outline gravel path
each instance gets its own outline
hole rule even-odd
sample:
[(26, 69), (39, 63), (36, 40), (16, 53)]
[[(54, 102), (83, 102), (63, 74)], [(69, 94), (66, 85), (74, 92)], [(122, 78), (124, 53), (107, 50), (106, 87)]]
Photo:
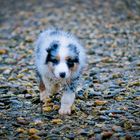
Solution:
[[(62, 139), (67, 140), (71, 139), (80, 140), (135, 140), (140, 140), (140, 4), (139, 0), (77, 0), (73, 1), (67, 0), (60, 1), (56, 0), (25, 0), (21, 1), (17, 0), (1, 0), (0, 3), (0, 140), (16, 140), (23, 139), (36, 140), (40, 139), (45, 140), (57, 140)], [(41, 31), (52, 26), (58, 27), (71, 32), (80, 38), (87, 51), (88, 63), (88, 68), (83, 77), (83, 85), (79, 85), (77, 91), (77, 96), (71, 116), (61, 116), (57, 113), (60, 106), (60, 95), (58, 94), (54, 95), (48, 102), (49, 107), (46, 107), (43, 114), (40, 113), (39, 94), (34, 67), (34, 42)]]

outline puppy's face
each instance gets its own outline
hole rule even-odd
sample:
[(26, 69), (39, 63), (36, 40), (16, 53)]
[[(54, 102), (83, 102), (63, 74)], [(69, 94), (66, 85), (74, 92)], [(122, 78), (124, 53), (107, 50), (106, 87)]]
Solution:
[(49, 49), (47, 49), (47, 53), (48, 53), (46, 60), (46, 64), (48, 65), (49, 70), (53, 73), (56, 78), (61, 79), (65, 79), (69, 78), (72, 74), (74, 72), (77, 70), (79, 62), (79, 54), (75, 45), (74, 44), (70, 44), (66, 46), (61, 46), (61, 44), (57, 41), (53, 41), (50, 45)]

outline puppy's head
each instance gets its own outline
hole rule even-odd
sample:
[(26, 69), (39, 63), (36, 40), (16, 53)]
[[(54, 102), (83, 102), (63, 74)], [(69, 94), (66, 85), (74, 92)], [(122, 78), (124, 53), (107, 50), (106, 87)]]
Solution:
[(50, 47), (46, 50), (48, 54), (46, 60), (46, 65), (48, 65), (49, 70), (52, 72), (57, 79), (66, 79), (70, 77), (71, 77), (71, 75), (75, 72), (76, 72), (77, 69), (79, 64), (79, 53), (76, 47), (77, 46), (71, 43), (67, 44), (68, 45), (62, 44), (58, 41), (53, 41), (50, 45)]

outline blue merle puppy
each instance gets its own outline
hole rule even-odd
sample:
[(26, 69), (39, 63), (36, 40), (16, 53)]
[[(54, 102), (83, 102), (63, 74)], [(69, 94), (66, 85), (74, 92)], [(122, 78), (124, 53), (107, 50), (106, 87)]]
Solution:
[(39, 85), (40, 93), (40, 98), (42, 102), (45, 102), (45, 99), (51, 94), (55, 92), (59, 91), (59, 88), (62, 87), (64, 92), (61, 99), (61, 106), (59, 112), (59, 114), (63, 115), (64, 114), (71, 114), (71, 107), (74, 102), (75, 98), (75, 91), (80, 77), (82, 73), (83, 69), (85, 65), (85, 51), (84, 49), (76, 38), (72, 35), (63, 31), (56, 29), (48, 29), (41, 33), (36, 43), (35, 56), (36, 66), (40, 81)]

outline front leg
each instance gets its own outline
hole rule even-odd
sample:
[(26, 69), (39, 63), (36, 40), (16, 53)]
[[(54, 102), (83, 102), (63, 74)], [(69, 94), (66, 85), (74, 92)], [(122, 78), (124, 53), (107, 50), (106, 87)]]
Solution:
[(71, 108), (74, 102), (75, 98), (75, 93), (74, 93), (70, 91), (69, 92), (65, 91), (61, 99), (61, 107), (59, 111), (59, 114), (64, 115), (65, 114), (69, 114), (70, 116), (71, 112)]
[(71, 112), (71, 108), (74, 102), (75, 98), (75, 94), (76, 88), (78, 84), (77, 85), (79, 78), (80, 77), (78, 77), (74, 79), (70, 82), (67, 82), (67, 83), (64, 88), (64, 93), (61, 99), (61, 107), (59, 111), (59, 114), (64, 115), (65, 114), (69, 114), (70, 116)]

